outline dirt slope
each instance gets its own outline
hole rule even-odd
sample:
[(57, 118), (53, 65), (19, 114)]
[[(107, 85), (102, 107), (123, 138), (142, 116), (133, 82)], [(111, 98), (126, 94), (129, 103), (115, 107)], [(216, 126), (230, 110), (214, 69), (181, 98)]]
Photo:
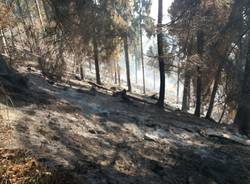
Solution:
[[(134, 101), (124, 102), (118, 97), (114, 97), (101, 90), (93, 91), (87, 83), (74, 81), (71, 87), (63, 83), (49, 84), (38, 71), (28, 73), (29, 83), (28, 81), (29, 90), (23, 95), (10, 94), (14, 102), (14, 107), (7, 107), (1, 108), (3, 127), (8, 128), (9, 139), (1, 142), (0, 147), (6, 149), (20, 149), (27, 150), (35, 156), (38, 162), (48, 167), (59, 171), (73, 173), (65, 179), (65, 183), (73, 182), (87, 184), (107, 184), (150, 183), (155, 184), (168, 183), (173, 184), (196, 184), (201, 183), (208, 184), (250, 184), (250, 147), (229, 139), (216, 136), (207, 136), (206, 131), (223, 133), (229, 136), (235, 136), (224, 128), (208, 121), (175, 111), (159, 109), (155, 106)], [(5, 138), (4, 131), (0, 132), (0, 137)], [(7, 109), (8, 117), (4, 115)], [(240, 140), (246, 140), (240, 136)], [(24, 68), (19, 71), (25, 72)]]

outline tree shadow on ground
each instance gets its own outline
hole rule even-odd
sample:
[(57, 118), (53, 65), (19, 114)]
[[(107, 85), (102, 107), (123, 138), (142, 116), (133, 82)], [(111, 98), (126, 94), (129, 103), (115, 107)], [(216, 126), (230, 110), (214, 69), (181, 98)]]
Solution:
[[(250, 156), (249, 149), (247, 151), (244, 147), (230, 144), (213, 147), (182, 146), (175, 144), (170, 145), (146, 140), (140, 140), (131, 133), (127, 132), (122, 135), (121, 128), (123, 122), (112, 122), (119, 124), (118, 128), (104, 127), (105, 132), (91, 132), (89, 136), (76, 134), (65, 128), (60, 126), (60, 122), (53, 118), (48, 120), (49, 131), (48, 134), (44, 134), (45, 139), (52, 141), (36, 144), (29, 134), (29, 127), (23, 127), (23, 120), (17, 125), (21, 126), (17, 130), (21, 132), (19, 139), (25, 148), (31, 150), (36, 156), (43, 156), (38, 160), (47, 165), (52, 166), (64, 172), (66, 171), (75, 174), (69, 176), (68, 180), (76, 181), (79, 183), (96, 183), (111, 184), (115, 183), (119, 184), (136, 183), (167, 183), (171, 184), (194, 183), (200, 183), (209, 184), (213, 183), (224, 184), (248, 184), (250, 180), (249, 173), (250, 165), (249, 160)], [(50, 145), (56, 144), (61, 145), (55, 149), (51, 149)], [(53, 134), (53, 138), (47, 138)], [(241, 152), (236, 155), (239, 150)]]
[[(36, 131), (36, 134), (31, 135), (31, 127), (27, 124), (26, 126), (27, 119), (20, 119), (15, 128), (20, 143), (24, 148), (29, 150), (39, 157), (40, 162), (56, 169), (72, 173), (65, 183), (69, 182), (78, 181), (75, 183), (120, 184), (134, 183), (137, 184), (143, 183), (154, 184), (158, 183), (181, 184), (209, 183), (228, 184), (248, 184), (250, 180), (250, 161), (249, 163), (250, 156), (244, 147), (230, 144), (217, 144), (211, 147), (206, 146), (185, 146), (172, 143), (171, 144), (158, 142), (153, 140), (146, 140), (138, 135), (130, 129), (124, 128), (128, 124), (140, 130), (144, 127), (148, 127), (154, 129), (159, 126), (167, 131), (170, 126), (185, 128), (204, 127), (209, 127), (208, 122), (178, 113), (168, 112), (161, 110), (156, 107), (137, 102), (135, 106), (121, 102), (119, 98), (114, 98), (109, 95), (100, 93), (95, 96), (88, 94), (89, 89), (83, 86), (80, 91), (68, 88), (65, 90), (60, 86), (49, 86), (46, 81), (38, 76), (32, 74), (33, 88), (31, 92), (33, 96), (28, 101), (24, 98), (19, 107), (35, 104), (41, 106), (45, 105), (45, 110), (62, 114), (76, 114), (90, 123), (94, 123), (98, 129), (92, 129), (77, 133), (71, 130), (70, 127), (64, 127), (60, 119), (48, 114), (41, 123), (47, 129)], [(24, 111), (28, 116), (34, 116), (33, 111)], [(59, 106), (53, 104), (59, 101), (64, 101)], [(84, 127), (84, 122), (80, 122), (77, 126)], [(64, 121), (68, 121), (65, 115)], [(45, 82), (41, 84), (41, 80)]]

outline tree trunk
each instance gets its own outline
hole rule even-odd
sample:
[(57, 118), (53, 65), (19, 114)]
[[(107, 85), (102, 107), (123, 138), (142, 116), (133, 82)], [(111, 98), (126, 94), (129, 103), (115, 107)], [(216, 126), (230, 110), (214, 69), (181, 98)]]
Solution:
[(197, 82), (196, 89), (196, 105), (195, 112), (195, 116), (200, 117), (201, 111), (201, 97), (202, 91), (201, 93), (202, 87), (202, 83), (201, 74), (201, 70), (199, 66), (197, 66), (197, 79), (196, 84)]
[(183, 97), (182, 102), (182, 111), (187, 112), (190, 108), (190, 93), (191, 87), (190, 89), (191, 84), (191, 80), (190, 67), (189, 62), (188, 60), (193, 53), (192, 54), (193, 48), (193, 44), (194, 40), (192, 36), (190, 43), (187, 46), (186, 50), (187, 58), (185, 66), (184, 81)]
[(138, 58), (134, 57), (135, 61), (135, 79), (136, 85), (138, 82), (138, 64), (137, 59)]
[(42, 5), (45, 15), (46, 22), (47, 20), (49, 22), (50, 21), (49, 10), (46, 0), (42, 0)]
[(16, 42), (19, 42), (22, 47), (23, 49), (25, 45), (24, 46), (25, 41), (23, 39), (21, 31), (18, 25), (17, 26), (17, 33), (19, 37), (19, 40)]
[(206, 116), (207, 119), (210, 119), (211, 117), (211, 115), (213, 110), (215, 98), (218, 88), (220, 78), (223, 64), (221, 63), (223, 62), (221, 62), (218, 67), (218, 71), (217, 72), (214, 80), (214, 84), (212, 92), (210, 101), (208, 109)]
[(83, 64), (80, 64), (80, 70), (81, 80), (84, 80), (85, 76), (84, 67), (83, 69)]
[(118, 61), (117, 64), (117, 68), (118, 82), (119, 86), (121, 86), (121, 82), (120, 71), (120, 67)]
[(118, 80), (117, 77), (117, 62), (115, 60), (114, 65), (114, 73), (115, 83), (116, 85)]
[(130, 65), (129, 60), (128, 45), (128, 41), (127, 34), (124, 38), (124, 49), (125, 57), (126, 67), (127, 83), (128, 90), (130, 93), (132, 89), (131, 88), (130, 72)]
[(201, 103), (202, 87), (202, 74), (201, 69), (199, 65), (202, 64), (202, 57), (204, 50), (203, 52), (204, 42), (204, 35), (203, 31), (199, 30), (197, 33), (197, 52), (201, 60), (199, 64), (198, 62), (197, 70), (196, 93), (196, 103), (195, 116), (200, 117), (201, 111)]
[(28, 0), (25, 0), (25, 4), (27, 11), (27, 12), (30, 22), (31, 25), (34, 26), (34, 21), (33, 23), (32, 15), (30, 9), (29, 3)]
[[(234, 121), (237, 125), (239, 129), (240, 132), (244, 134), (250, 135), (250, 33), (248, 33), (248, 39), (249, 39), (248, 43), (248, 47), (246, 59), (245, 70), (244, 75), (244, 79), (242, 83), (241, 96), (240, 95), (241, 98), (239, 102), (236, 116)], [(249, 23), (248, 27), (250, 27), (250, 12), (248, 12), (248, 20), (249, 18), (248, 25)]]
[(165, 75), (164, 60), (163, 55), (164, 57), (163, 44), (163, 36), (162, 27), (163, 9), (163, 0), (158, 0), (158, 15), (157, 36), (158, 54), (159, 65), (160, 79), (160, 90), (159, 95), (158, 104), (160, 107), (164, 107), (165, 91)]
[(225, 103), (224, 103), (222, 112), (219, 120), (218, 122), (220, 125), (222, 121), (225, 114), (227, 108), (227, 104)]
[(153, 79), (154, 91), (156, 88), (156, 72), (154, 66), (153, 68)]
[(33, 41), (32, 45), (33, 49), (37, 46), (37, 43), (35, 37), (36, 37), (32, 29), (33, 27), (34, 29), (34, 23), (31, 12), (28, 0), (26, 0), (24, 1), (26, 8), (25, 14), (26, 13), (27, 13), (29, 20), (29, 24), (28, 22), (29, 26), (29, 32), (31, 33), (29, 33)]
[(191, 77), (189, 73), (188, 74), (188, 70), (186, 66), (185, 74), (184, 85), (183, 94), (182, 107), (182, 111), (187, 112), (189, 109), (189, 104), (190, 106), (189, 101), (190, 101), (189, 99), (190, 89)]
[(90, 59), (88, 63), (89, 65), (88, 64), (90, 72), (92, 72), (92, 63)]
[(99, 62), (99, 53), (96, 39), (95, 37), (93, 40), (93, 49), (94, 55), (95, 67), (96, 79), (96, 83), (100, 85), (101, 85), (100, 73)]
[(6, 37), (5, 37), (3, 29), (0, 30), (3, 44), (3, 49), (5, 53), (6, 57), (8, 55), (10, 55), (9, 50), (9, 48)]
[(145, 80), (145, 69), (144, 64), (143, 49), (143, 38), (142, 31), (142, 27), (141, 23), (142, 25), (141, 10), (140, 12), (140, 16), (139, 14), (140, 18), (140, 40), (141, 54), (142, 69), (143, 86), (143, 91), (144, 95), (146, 93)]
[(23, 26), (26, 36), (28, 44), (29, 44), (30, 50), (32, 53), (34, 48), (31, 42), (32, 38), (31, 33), (31, 29), (26, 23), (24, 19), (24, 15), (21, 5), (20, 0), (15, 1), (17, 2), (17, 8), (19, 12), (21, 18), (21, 22)]
[(11, 39), (12, 49), (16, 48), (15, 47), (15, 38), (12, 30), (9, 26), (9, 30), (11, 37)]
[(178, 69), (177, 74), (177, 99), (176, 100), (178, 106), (179, 104), (179, 98), (180, 84), (180, 64), (178, 60), (178, 67), (177, 71)]

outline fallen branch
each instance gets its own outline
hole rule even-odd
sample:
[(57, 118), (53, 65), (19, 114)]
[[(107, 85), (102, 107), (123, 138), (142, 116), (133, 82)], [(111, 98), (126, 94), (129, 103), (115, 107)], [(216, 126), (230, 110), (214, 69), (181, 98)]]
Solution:
[(229, 140), (246, 146), (250, 146), (250, 140), (248, 139), (243, 138), (236, 135), (230, 134), (232, 133), (228, 133), (212, 130), (213, 129), (208, 129), (206, 130), (201, 132), (201, 135), (205, 136), (216, 137)]
[[(130, 100), (129, 99), (143, 103), (148, 103), (146, 104), (154, 105), (156, 104), (155, 100), (149, 98), (152, 98), (150, 97), (143, 97), (134, 95), (130, 93), (127, 93), (125, 89), (124, 90), (119, 91), (115, 91), (113, 87), (109, 88), (107, 88), (101, 85), (95, 83), (91, 81), (88, 81), (89, 84), (96, 87), (100, 89), (102, 89), (108, 92), (110, 92), (114, 95), (112, 96), (124, 96), (121, 98), (126, 98), (125, 102), (126, 101)], [(116, 95), (120, 93), (121, 93), (120, 95)], [(147, 98), (149, 99), (144, 99)], [(123, 91), (125, 90), (125, 92)], [(125, 93), (125, 95), (123, 94)]]
[(112, 90), (101, 85), (95, 83), (91, 81), (88, 81), (89, 84), (98, 88), (101, 89), (108, 91), (112, 91)]

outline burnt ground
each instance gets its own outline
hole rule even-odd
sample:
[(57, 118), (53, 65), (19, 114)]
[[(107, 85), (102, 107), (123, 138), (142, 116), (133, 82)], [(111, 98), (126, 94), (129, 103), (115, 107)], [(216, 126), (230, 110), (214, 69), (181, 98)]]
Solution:
[(250, 184), (250, 147), (233, 140), (216, 136), (206, 136), (206, 131), (213, 131), (235, 136), (240, 136), (229, 131), (221, 125), (177, 111), (171, 110), (170, 108), (160, 109), (153, 105), (132, 100), (124, 101), (119, 97), (113, 97), (109, 92), (99, 89), (95, 92), (88, 83), (72, 81), (72, 86), (62, 83), (49, 84), (39, 72), (32, 72), (28, 74), (29, 82), (25, 93), (18, 94), (10, 93), (14, 106), (2, 106), (1, 111), (2, 124), (0, 134), (0, 148), (12, 150), (17, 149), (26, 150), (35, 157), (40, 164), (63, 173), (68, 173), (68, 176), (63, 178), (63, 183), (104, 184), (159, 184), (163, 183), (176, 184)]

